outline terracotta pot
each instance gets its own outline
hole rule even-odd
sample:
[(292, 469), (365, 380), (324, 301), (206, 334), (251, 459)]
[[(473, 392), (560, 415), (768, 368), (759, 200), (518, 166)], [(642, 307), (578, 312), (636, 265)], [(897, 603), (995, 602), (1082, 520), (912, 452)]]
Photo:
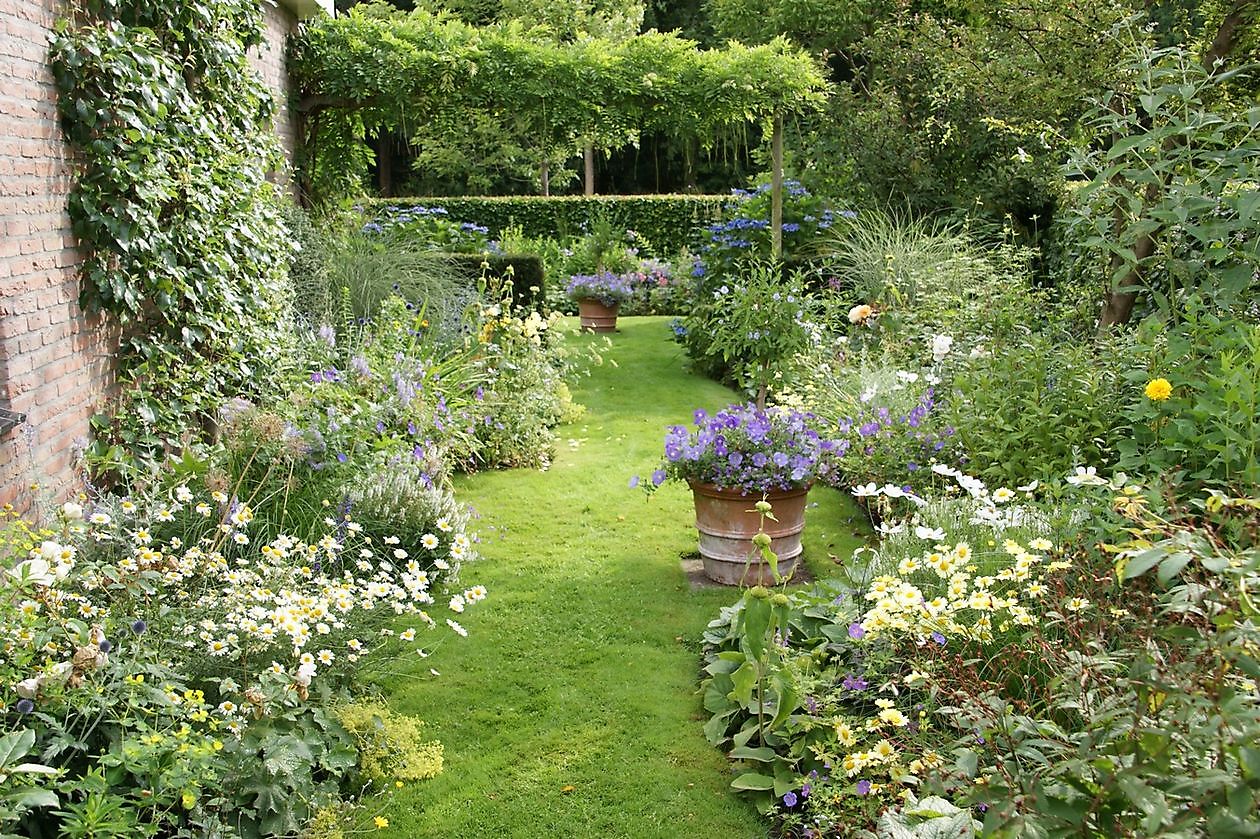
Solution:
[(597, 299), (587, 298), (578, 300), (578, 304), (581, 323), (581, 330), (598, 333), (609, 333), (615, 330), (620, 304), (619, 302), (607, 306)]
[[(746, 494), (737, 490), (723, 489), (711, 484), (692, 481), (700, 551), (706, 576), (717, 582), (730, 585), (775, 585), (773, 570), (752, 543), (762, 524), (754, 505), (763, 498), (760, 494)], [(764, 520), (764, 530), (771, 538), (770, 548), (778, 555), (778, 570), (781, 577), (790, 575), (802, 550), (801, 537), (804, 527), (805, 506), (809, 487), (791, 490), (774, 490), (764, 494), (778, 521)]]

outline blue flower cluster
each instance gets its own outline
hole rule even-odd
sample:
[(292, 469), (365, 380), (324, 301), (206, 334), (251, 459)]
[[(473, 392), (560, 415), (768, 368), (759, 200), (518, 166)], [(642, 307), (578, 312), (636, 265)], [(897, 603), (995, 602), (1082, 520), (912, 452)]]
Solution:
[(602, 272), (596, 274), (582, 275), (584, 274), (572, 275), (566, 289), (566, 294), (571, 300), (594, 299), (608, 306), (628, 300), (633, 295), (634, 285), (631, 277), (610, 272)]
[(361, 232), (370, 235), (379, 235), (387, 233), (399, 233), (430, 249), (461, 253), (499, 252), (498, 242), (488, 242), (489, 228), (472, 222), (457, 222), (450, 219), (448, 209), (441, 207), (409, 206), (404, 207), (391, 205), (386, 207), (378, 217), (369, 221), (362, 226)]
[(953, 446), (957, 441), (954, 427), (940, 427), (934, 390), (928, 387), (911, 409), (903, 413), (878, 405), (868, 405), (853, 415), (840, 418), (835, 425), (838, 436), (850, 444), (851, 456), (833, 477), (839, 479), (841, 485), (861, 484), (878, 476), (885, 480), (891, 476), (908, 491), (919, 492), (931, 479), (930, 471), (922, 467), (934, 460), (948, 461), (954, 458)]
[(814, 414), (773, 407), (761, 410), (754, 405), (735, 404), (710, 415), (703, 410), (695, 411), (693, 429), (679, 425), (669, 428), (665, 438), (665, 473), (674, 478), (712, 484), (753, 494), (768, 490), (800, 488), (831, 472), (833, 460), (843, 455), (849, 444), (845, 441), (824, 439), (816, 429), (819, 423)]

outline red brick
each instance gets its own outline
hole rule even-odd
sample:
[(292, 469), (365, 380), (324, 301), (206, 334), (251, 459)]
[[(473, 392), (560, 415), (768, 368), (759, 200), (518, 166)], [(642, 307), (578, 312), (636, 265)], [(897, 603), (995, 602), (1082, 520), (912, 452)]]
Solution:
[[(30, 413), (29, 425), (0, 439), (0, 503), (30, 504), (29, 483), (35, 478), (58, 494), (69, 492), (76, 480), (71, 457), (72, 442), (88, 434), (88, 419), (113, 393), (114, 354), (118, 328), (102, 315), (83, 312), (78, 305), (80, 250), (65, 209), (76, 155), (65, 144), (59, 127), (55, 85), (49, 68), (47, 38), (55, 21), (66, 15), (69, 5), (61, 0), (0, 0), (0, 123), (0, 263), (0, 406)], [(268, 4), (266, 11), (268, 48), (258, 50), (251, 60), (277, 98), (276, 129), (290, 158), (294, 147), (294, 121), (288, 107), (288, 89), (284, 66), (284, 37), (296, 26), (290, 12)]]

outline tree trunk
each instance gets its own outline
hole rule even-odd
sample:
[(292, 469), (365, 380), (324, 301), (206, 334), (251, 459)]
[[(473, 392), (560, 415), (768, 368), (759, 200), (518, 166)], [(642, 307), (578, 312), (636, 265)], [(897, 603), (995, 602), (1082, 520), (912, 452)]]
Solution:
[(772, 255), (775, 260), (782, 258), (783, 214), (783, 121), (781, 115), (775, 115), (773, 124), (772, 145), (772, 178), (771, 211)]
[(690, 193), (694, 193), (698, 192), (698, 187), (696, 181), (694, 163), (696, 141), (695, 138), (689, 136), (685, 139), (684, 146), (684, 192)]
[[(1155, 252), (1157, 231), (1151, 231), (1138, 238), (1133, 247), (1134, 265), (1107, 292), (1104, 299), (1104, 306), (1099, 318), (1098, 329), (1100, 334), (1117, 325), (1125, 324), (1130, 320), (1137, 296), (1144, 284), (1143, 264)], [(1157, 200), (1164, 185), (1152, 182), (1147, 187), (1144, 196), (1144, 206), (1149, 206)], [(1118, 241), (1126, 224), (1125, 211), (1118, 205), (1115, 211), (1114, 236)], [(1112, 257), (1112, 277), (1123, 264), (1123, 258), (1117, 254)]]
[(393, 160), (393, 137), (391, 132), (383, 127), (379, 129), (377, 147), (378, 181), (378, 187), (381, 197), (390, 197), (393, 190), (392, 180)]
[[(1131, 318), (1137, 295), (1144, 285), (1143, 262), (1155, 253), (1159, 230), (1149, 232), (1138, 238), (1134, 245), (1135, 264), (1116, 284), (1107, 291), (1098, 324), (1100, 334), (1115, 326), (1127, 323)], [(1216, 72), (1237, 43), (1239, 33), (1245, 26), (1245, 11), (1255, 0), (1235, 0), (1223, 19), (1215, 36), (1201, 58), (1202, 63), (1209, 73)], [(1148, 207), (1157, 201), (1166, 183), (1152, 183), (1147, 186), (1144, 197), (1144, 207)], [(1126, 223), (1124, 210), (1117, 205), (1113, 230), (1114, 239), (1119, 240)], [(1112, 276), (1122, 264), (1122, 259), (1117, 254), (1112, 261)]]
[(1210, 72), (1214, 72), (1218, 66), (1233, 49), (1237, 42), (1239, 34), (1245, 27), (1245, 9), (1254, 3), (1254, 0), (1235, 0), (1223, 19), (1213, 40), (1202, 57), (1203, 66)]
[(541, 164), (540, 170), (541, 190), (543, 196), (550, 196), (550, 191), (549, 176), (550, 164), (549, 160), (544, 159)]
[(595, 151), (593, 146), (588, 144), (584, 149), (584, 195), (592, 197), (595, 193)]

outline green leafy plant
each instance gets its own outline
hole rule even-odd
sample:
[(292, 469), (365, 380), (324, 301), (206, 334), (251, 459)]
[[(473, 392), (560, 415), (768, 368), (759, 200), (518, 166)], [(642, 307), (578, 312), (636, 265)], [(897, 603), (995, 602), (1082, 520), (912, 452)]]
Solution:
[(1100, 466), (1113, 462), (1123, 423), (1121, 409), (1127, 402), (1123, 370), (1098, 362), (1099, 357), (1122, 357), (1131, 343), (1124, 335), (1101, 339), (1098, 344), (1078, 343), (1034, 332), (1012, 334), (1005, 340), (982, 345), (957, 361), (944, 403), (944, 417), (969, 460), (969, 469), (979, 476), (998, 483), (1022, 483), (1033, 477), (1043, 479), (1062, 474), (1081, 464)]
[(785, 282), (776, 263), (756, 263), (716, 288), (709, 299), (701, 299), (685, 322), (686, 340), (690, 350), (702, 364), (706, 362), (714, 368), (728, 370), (742, 388), (754, 395), (758, 405), (763, 408), (771, 391), (782, 386), (786, 365), (808, 344), (809, 326), (817, 301), (806, 291), (799, 275), (794, 275)]
[(118, 373), (125, 396), (113, 421), (96, 423), (102, 461), (118, 460), (127, 452), (149, 462), (182, 445), (228, 393), (262, 391), (268, 386), (268, 348), (288, 303), (283, 278), (291, 248), (280, 213), (277, 188), (266, 176), (280, 161), (272, 126), (273, 102), (246, 54), (263, 40), (262, 9), (248, 0), (193, 0), (178, 4), (92, 0), (79, 6), (80, 17), (59, 23), (52, 39), (51, 58), (63, 127), (82, 163), (68, 202), (75, 233), (85, 249), (81, 301), (89, 311), (107, 311), (123, 325)]
[(1192, 294), (1225, 310), (1246, 303), (1260, 265), (1260, 239), (1253, 234), (1260, 214), (1260, 190), (1254, 178), (1260, 155), (1260, 107), (1236, 105), (1224, 94), (1228, 82), (1246, 69), (1228, 71), (1208, 66), (1183, 48), (1143, 50), (1127, 57), (1117, 71), (1122, 82), (1110, 88), (1085, 117), (1082, 137), (1107, 138), (1104, 144), (1081, 143), (1067, 167), (1068, 176), (1086, 180), (1075, 192), (1067, 220), (1069, 237), (1076, 243), (1077, 270), (1105, 285), (1101, 327), (1129, 321), (1139, 297), (1156, 306), (1166, 321), (1179, 318), (1185, 296)]
[[(1147, 363), (1126, 372), (1127, 398), (1121, 403), (1127, 433), (1120, 435), (1116, 445), (1121, 468), (1175, 485), (1179, 494), (1208, 486), (1229, 492), (1244, 492), (1260, 483), (1260, 326), (1220, 315), (1191, 299), (1185, 307), (1183, 321), (1169, 328), (1154, 320), (1143, 324), (1137, 331), (1136, 346)], [(1168, 383), (1167, 393), (1149, 384), (1159, 378)]]
[(336, 706), (334, 712), (337, 720), (355, 739), (360, 757), (360, 769), (371, 782), (381, 788), (399, 782), (412, 782), (432, 778), (443, 770), (443, 750), (440, 743), (424, 740), (424, 724), (420, 720), (396, 714), (382, 703), (366, 702), (354, 702)]

